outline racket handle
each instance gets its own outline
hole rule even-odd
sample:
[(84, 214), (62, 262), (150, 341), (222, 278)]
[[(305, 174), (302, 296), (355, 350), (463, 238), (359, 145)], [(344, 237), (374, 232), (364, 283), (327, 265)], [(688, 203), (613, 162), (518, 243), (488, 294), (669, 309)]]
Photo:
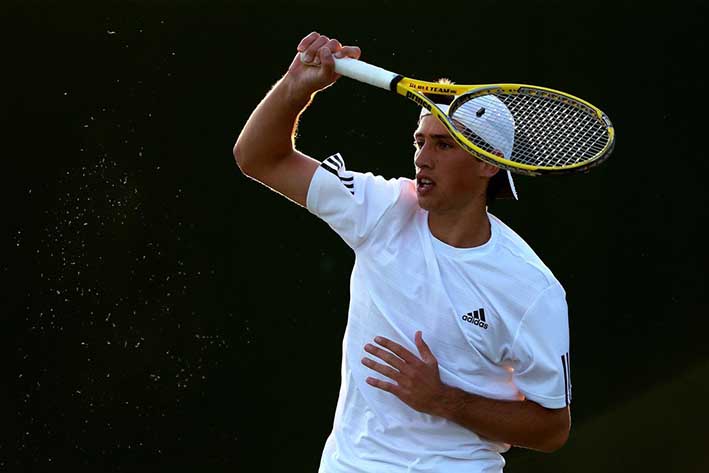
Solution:
[[(333, 58), (335, 62), (335, 72), (342, 75), (367, 84), (396, 92), (393, 79), (402, 77), (397, 74), (359, 60), (351, 58)], [(303, 53), (300, 55), (301, 61), (306, 64)]]
[(339, 74), (367, 84), (389, 90), (393, 79), (398, 76), (397, 74), (359, 60), (348, 58), (334, 58), (335, 62), (335, 71)]

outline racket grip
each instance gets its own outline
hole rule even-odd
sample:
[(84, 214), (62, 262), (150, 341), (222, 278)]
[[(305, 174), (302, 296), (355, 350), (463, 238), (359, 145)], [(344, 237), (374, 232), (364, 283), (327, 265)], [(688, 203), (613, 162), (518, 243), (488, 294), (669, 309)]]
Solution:
[(393, 79), (399, 75), (397, 74), (359, 60), (348, 58), (334, 58), (335, 62), (335, 71), (339, 74), (373, 86), (389, 90)]

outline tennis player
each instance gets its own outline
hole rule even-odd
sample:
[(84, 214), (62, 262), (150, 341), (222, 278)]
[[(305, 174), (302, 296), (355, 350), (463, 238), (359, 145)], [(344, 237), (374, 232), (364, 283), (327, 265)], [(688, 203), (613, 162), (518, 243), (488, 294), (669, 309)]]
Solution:
[[(313, 95), (336, 82), (333, 57), (360, 57), (360, 49), (313, 32), (302, 40), (287, 72), (254, 111), (238, 138), (233, 153), (242, 172), (303, 206), (329, 224), (355, 252), (356, 260), (351, 279), (351, 299), (343, 347), (342, 382), (332, 431), (323, 450), (320, 473), (501, 472), (505, 463), (502, 454), (513, 445), (548, 452), (555, 451), (566, 442), (570, 428), (569, 339), (565, 291), (549, 269), (519, 236), (487, 210), (492, 181), (501, 193), (513, 194), (511, 175), (462, 151), (436, 119), (423, 111), (414, 134), (416, 179), (391, 179), (347, 170), (339, 153), (319, 162), (294, 148), (294, 131), (300, 114), (310, 103)], [(500, 154), (509, 155), (514, 141), (514, 124), (505, 106), (492, 100), (475, 104), (480, 119), (489, 124), (465, 123), (472, 131), (493, 130), (479, 136)]]

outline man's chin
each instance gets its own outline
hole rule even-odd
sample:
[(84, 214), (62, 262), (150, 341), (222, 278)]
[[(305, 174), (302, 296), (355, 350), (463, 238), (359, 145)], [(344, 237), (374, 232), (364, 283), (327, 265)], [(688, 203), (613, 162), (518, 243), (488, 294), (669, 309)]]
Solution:
[(417, 201), (420, 208), (424, 210), (430, 211), (432, 207), (432, 203), (430, 198), (422, 197), (419, 195), (417, 195)]

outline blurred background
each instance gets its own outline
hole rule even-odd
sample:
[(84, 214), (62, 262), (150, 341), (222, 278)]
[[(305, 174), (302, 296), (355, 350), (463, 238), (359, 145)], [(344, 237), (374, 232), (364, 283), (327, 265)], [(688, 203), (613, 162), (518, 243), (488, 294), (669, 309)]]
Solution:
[[(704, 2), (558, 1), (393, 2), (175, 1), (5, 1), (2, 6), (2, 199), (3, 203), (0, 394), (0, 472), (316, 471), (322, 447), (331, 427), (339, 384), (340, 355), (353, 253), (326, 225), (304, 210), (240, 174), (233, 160), (232, 145), (250, 113), (286, 69), (300, 39), (313, 29), (362, 48), (365, 60), (405, 75), (432, 80), (445, 76), (461, 83), (519, 82), (566, 90), (601, 107), (614, 123), (619, 141), (611, 159), (587, 175), (547, 178), (517, 177), (520, 202), (496, 202), (491, 209), (529, 242), (566, 287), (570, 312), (574, 426), (567, 446), (551, 455), (513, 448), (507, 455), (507, 472), (709, 472), (708, 440), (709, 350), (707, 346), (707, 191), (705, 76), (707, 10)], [(341, 151), (350, 169), (392, 176), (413, 176), (411, 136), (419, 110), (404, 99), (346, 79), (319, 95), (301, 122), (297, 147), (319, 160)]]

